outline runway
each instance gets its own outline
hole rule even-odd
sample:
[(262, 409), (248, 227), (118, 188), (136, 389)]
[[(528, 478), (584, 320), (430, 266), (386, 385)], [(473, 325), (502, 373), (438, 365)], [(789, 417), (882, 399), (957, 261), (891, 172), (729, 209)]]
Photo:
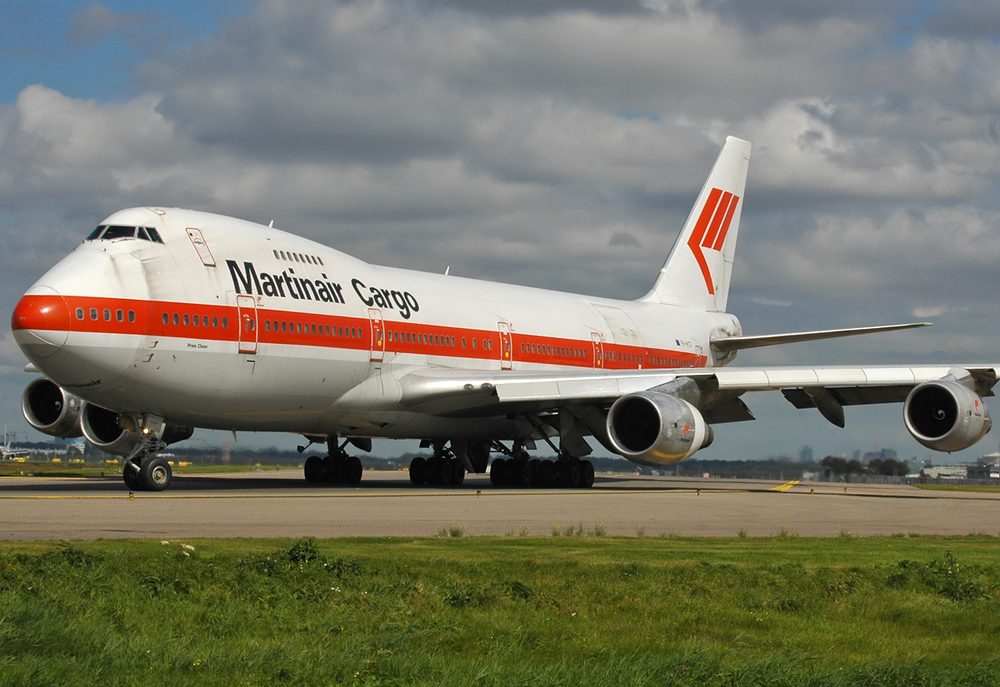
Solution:
[(744, 532), (749, 536), (775, 536), (784, 528), (791, 534), (814, 536), (918, 534), (929, 535), (1000, 534), (1000, 494), (925, 491), (909, 486), (845, 485), (822, 483), (783, 484), (779, 482), (599, 475), (592, 490), (493, 488), (486, 477), (470, 476), (461, 488), (413, 488), (404, 473), (367, 472), (360, 487), (308, 487), (298, 471), (216, 475), (176, 476), (170, 490), (162, 493), (137, 492), (132, 499), (119, 478), (0, 477), (0, 540), (86, 540), (104, 538), (142, 538), (430, 536), (454, 530), (465, 535), (549, 535), (567, 528), (613, 535), (732, 537)]

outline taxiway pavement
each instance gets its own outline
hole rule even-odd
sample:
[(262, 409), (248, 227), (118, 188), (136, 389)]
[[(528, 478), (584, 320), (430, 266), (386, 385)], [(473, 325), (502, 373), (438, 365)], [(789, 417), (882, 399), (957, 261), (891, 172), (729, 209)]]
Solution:
[(66, 478), (0, 477), (0, 540), (82, 540), (104, 538), (149, 538), (409, 536), (431, 536), (454, 529), (467, 535), (516, 535), (551, 536), (555, 528), (601, 529), (609, 535), (644, 536), (775, 536), (785, 527), (791, 535), (812, 536), (919, 534), (928, 535), (1000, 534), (1000, 494), (924, 491), (908, 485), (879, 486), (804, 482), (792, 485), (761, 481), (599, 475), (592, 490), (493, 488), (485, 477), (470, 476), (462, 487), (416, 488), (409, 484), (406, 473), (367, 472), (360, 487), (307, 486), (298, 471), (214, 475), (176, 476), (169, 492), (158, 493), (137, 492), (131, 497), (119, 478)]

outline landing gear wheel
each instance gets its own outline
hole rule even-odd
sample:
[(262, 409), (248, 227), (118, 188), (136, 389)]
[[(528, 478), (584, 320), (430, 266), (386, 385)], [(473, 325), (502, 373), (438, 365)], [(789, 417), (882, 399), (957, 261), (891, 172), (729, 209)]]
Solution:
[(454, 486), (461, 486), (464, 482), (466, 475), (466, 470), (463, 464), (457, 459), (451, 459), (449, 462), (451, 471), (450, 484)]
[(501, 458), (497, 458), (493, 462), (490, 468), (490, 474), (491, 484), (494, 486), (503, 486), (505, 482), (506, 472), (506, 460)]
[(553, 469), (554, 465), (552, 461), (548, 460), (542, 460), (536, 470), (534, 482), (536, 486), (545, 487), (551, 486), (553, 481)]
[(409, 477), (412, 484), (416, 486), (421, 486), (426, 484), (428, 475), (427, 462), (423, 457), (416, 457), (411, 462), (409, 469)]
[(350, 485), (358, 485), (361, 481), (363, 473), (363, 467), (360, 459), (356, 456), (350, 456), (345, 459), (342, 466), (342, 472), (345, 482)]
[(593, 464), (589, 461), (581, 461), (580, 465), (582, 475), (581, 486), (585, 488), (590, 488), (593, 486), (595, 479), (595, 472)]
[(323, 478), (323, 474), (324, 470), (323, 461), (319, 456), (313, 455), (307, 458), (304, 467), (304, 474), (306, 482), (310, 484), (315, 484), (321, 482)]
[(581, 467), (578, 461), (573, 461), (564, 468), (564, 485), (571, 488), (579, 488), (582, 483), (582, 472)]
[(450, 460), (436, 456), (428, 460), (428, 483), (438, 486), (446, 486), (451, 483), (452, 471)]
[(169, 487), (172, 477), (172, 470), (167, 460), (159, 457), (154, 457), (145, 459), (140, 469), (139, 476), (139, 481), (144, 489), (150, 491), (162, 491)]
[(140, 485), (139, 481), (138, 472), (127, 464), (126, 464), (123, 470), (123, 481), (130, 491), (135, 491), (140, 489)]
[(514, 486), (519, 486), (530, 487), (532, 484), (532, 472), (530, 462), (522, 458), (514, 459), (509, 463), (507, 473), (508, 481)]

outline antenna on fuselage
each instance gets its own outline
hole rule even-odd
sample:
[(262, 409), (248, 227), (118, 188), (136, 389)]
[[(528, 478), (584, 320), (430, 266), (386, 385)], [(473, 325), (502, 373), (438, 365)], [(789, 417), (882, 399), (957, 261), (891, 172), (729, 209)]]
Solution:
[(445, 271), (443, 275), (448, 276), (450, 272), (450, 266), (451, 265), (447, 266)]
[(273, 218), (269, 223), (268, 228), (273, 228), (274, 222)]

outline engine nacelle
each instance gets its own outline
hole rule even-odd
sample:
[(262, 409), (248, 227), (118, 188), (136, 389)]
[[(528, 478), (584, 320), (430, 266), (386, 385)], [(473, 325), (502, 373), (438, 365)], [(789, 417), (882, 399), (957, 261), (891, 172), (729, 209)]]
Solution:
[(920, 384), (911, 390), (904, 405), (904, 420), (907, 429), (918, 442), (930, 449), (947, 452), (958, 451), (972, 446), (990, 431), (992, 425), (988, 410), (982, 399), (972, 390), (956, 381), (948, 379), (941, 379)]
[[(117, 413), (86, 402), (81, 413), (80, 424), (84, 437), (98, 449), (115, 455), (128, 456), (139, 442), (140, 436), (137, 423), (134, 417)], [(187, 439), (193, 434), (193, 428), (185, 426), (168, 424), (148, 417), (146, 427), (160, 440), (167, 444), (173, 443)]]
[(81, 436), (80, 417), (83, 401), (77, 397), (67, 392), (53, 382), (43, 377), (30, 383), (22, 395), (22, 413), (29, 424), (35, 429), (48, 435), (64, 438), (72, 438)]
[(714, 434), (698, 409), (690, 403), (676, 397), (652, 391), (643, 391), (621, 397), (612, 406), (607, 417), (607, 427), (610, 440), (616, 451), (629, 460), (643, 465), (658, 466), (669, 465), (679, 462), (712, 443)]

